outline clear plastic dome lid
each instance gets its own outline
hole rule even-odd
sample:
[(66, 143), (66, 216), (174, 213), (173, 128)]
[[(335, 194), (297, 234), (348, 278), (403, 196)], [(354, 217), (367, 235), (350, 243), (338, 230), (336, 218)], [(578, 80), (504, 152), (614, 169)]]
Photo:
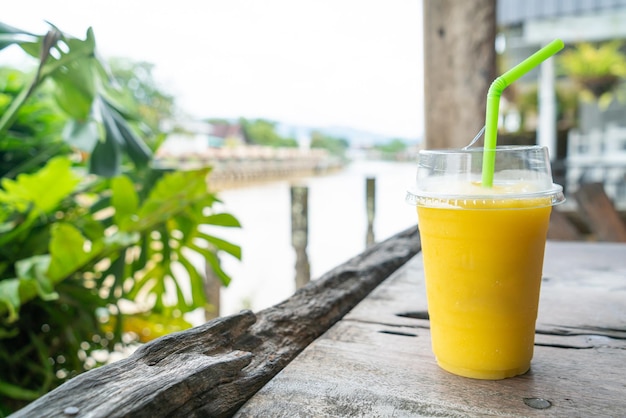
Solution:
[[(442, 150), (422, 150), (419, 155), (416, 181), (407, 192), (406, 200), (409, 204), (425, 206), (447, 206), (454, 207), (458, 201), (476, 200), (482, 208), (500, 207), (500, 204), (491, 205), (487, 203), (516, 200), (531, 200), (531, 206), (549, 206), (561, 203), (565, 200), (562, 187), (553, 183), (549, 158), (546, 147), (534, 146), (496, 147), (496, 161), (492, 187), (483, 187), (481, 183), (482, 158), (485, 151), (481, 148)], [(467, 208), (467, 201), (462, 206)]]

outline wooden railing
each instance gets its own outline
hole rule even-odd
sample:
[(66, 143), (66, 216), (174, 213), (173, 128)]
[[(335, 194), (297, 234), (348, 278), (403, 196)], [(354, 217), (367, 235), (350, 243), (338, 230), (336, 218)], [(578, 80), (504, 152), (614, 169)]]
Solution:
[(230, 148), (207, 148), (200, 152), (168, 153), (162, 153), (157, 156), (155, 163), (159, 168), (176, 168), (180, 169), (211, 166), (210, 186), (217, 190), (244, 184), (318, 174), (324, 174), (343, 167), (343, 161), (329, 154), (327, 150), (319, 149), (278, 148), (258, 146), (246, 146)]

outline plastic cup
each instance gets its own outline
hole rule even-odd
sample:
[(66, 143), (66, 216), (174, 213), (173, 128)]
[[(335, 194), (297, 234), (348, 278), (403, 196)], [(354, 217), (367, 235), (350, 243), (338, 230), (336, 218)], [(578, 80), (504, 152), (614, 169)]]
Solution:
[(477, 379), (503, 379), (528, 372), (532, 358), (545, 244), (552, 206), (564, 201), (562, 187), (553, 183), (547, 148), (538, 146), (496, 147), (493, 185), (488, 188), (481, 186), (481, 172), (484, 149), (424, 150), (419, 153), (416, 185), (407, 193), (406, 200), (417, 207), (418, 223), (420, 231), (433, 350), (440, 367), (454, 374)]

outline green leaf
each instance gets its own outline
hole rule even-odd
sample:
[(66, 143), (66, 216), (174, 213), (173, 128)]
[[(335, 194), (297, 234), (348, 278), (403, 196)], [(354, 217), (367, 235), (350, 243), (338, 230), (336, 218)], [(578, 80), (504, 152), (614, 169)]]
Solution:
[(152, 310), (158, 313), (164, 312), (165, 305), (163, 299), (166, 290), (165, 281), (168, 273), (172, 274), (169, 270), (169, 265), (163, 267), (164, 273), (155, 278), (154, 285), (151, 292), (156, 298)]
[(188, 209), (189, 205), (207, 199), (210, 194), (207, 190), (206, 176), (209, 172), (209, 168), (192, 171), (166, 173), (155, 185), (139, 210), (139, 215), (138, 228), (144, 229), (166, 221), (175, 215)]
[(205, 216), (203, 219), (203, 223), (208, 224), (227, 227), (241, 227), (240, 223), (233, 215), (226, 213), (219, 213), (221, 214), (216, 214)]
[(221, 250), (226, 252), (238, 259), (241, 260), (241, 247), (219, 238), (203, 233), (198, 233), (198, 237), (203, 239), (207, 241), (213, 245), (217, 250)]
[(37, 42), (37, 36), (31, 33), (0, 22), (0, 50), (1, 50), (13, 44), (22, 44), (28, 42)]
[(139, 203), (139, 199), (135, 190), (135, 186), (129, 178), (125, 176), (118, 176), (112, 180), (111, 184), (112, 194), (111, 204), (115, 210), (114, 220), (121, 230), (128, 230), (128, 225), (133, 223), (133, 218), (137, 214)]
[(52, 76), (56, 86), (54, 95), (58, 105), (69, 115), (73, 118), (81, 121), (86, 120), (90, 112), (95, 95), (95, 82), (91, 76), (91, 71), (89, 65), (89, 61), (85, 59), (72, 62), (66, 72), (57, 71)]
[(0, 281), (0, 307), (4, 306), (8, 315), (7, 322), (14, 322), (18, 317), (19, 309), (21, 305), (20, 290), (20, 280), (16, 278), (8, 279)]
[(57, 208), (59, 203), (74, 191), (80, 180), (71, 170), (71, 162), (66, 157), (55, 157), (48, 162), (45, 167), (33, 174), (20, 174), (16, 180), (6, 179), (2, 179), (2, 186), (5, 190), (0, 190), (0, 202), (32, 202), (35, 208), (41, 213), (48, 213)]
[(228, 286), (231, 280), (230, 276), (229, 276), (222, 270), (219, 259), (215, 253), (207, 249), (199, 247), (193, 243), (189, 248), (202, 255), (209, 264), (213, 271), (218, 277), (222, 282), (224, 286)]
[(55, 299), (59, 296), (52, 290), (49, 280), (45, 277), (33, 277), (36, 275), (41, 275), (41, 273), (34, 273), (30, 270), (41, 270), (41, 267), (33, 267), (38, 264), (46, 265), (49, 261), (49, 256), (37, 256), (19, 261), (16, 269), (22, 276), (15, 278), (5, 279), (0, 281), (0, 315), (8, 314), (7, 321), (10, 323), (18, 319), (20, 307), (26, 302), (38, 296), (45, 300), (50, 300)]
[(164, 274), (163, 267), (159, 264), (155, 264), (151, 269), (147, 270), (143, 276), (135, 281), (131, 289), (126, 293), (126, 297), (131, 300), (134, 300), (141, 291), (147, 292), (151, 292), (154, 287), (156, 283), (156, 280)]
[(40, 255), (21, 260), (15, 263), (15, 268), (18, 278), (22, 280), (33, 280), (37, 282), (37, 294), (44, 300), (53, 300), (58, 298), (58, 294), (54, 291), (54, 284), (49, 279), (46, 274), (50, 265), (50, 255)]
[(206, 297), (204, 290), (204, 279), (199, 273), (194, 265), (185, 257), (181, 255), (178, 260), (188, 273), (190, 281), (192, 301), (194, 306), (200, 307), (201, 306), (205, 306), (207, 302)]
[(63, 40), (67, 47), (67, 51), (59, 48), (55, 39), (53, 46), (61, 57), (56, 59), (50, 56), (42, 68), (42, 76), (49, 75), (55, 84), (54, 95), (59, 106), (73, 118), (80, 120), (86, 120), (90, 112), (97, 90), (97, 72), (93, 71), (92, 65), (95, 60), (94, 56), (95, 50), (95, 40), (92, 33), (89, 29), (85, 41), (73, 37), (65, 36)]
[(18, 328), (14, 328), (10, 329), (0, 327), (0, 340), (13, 338), (19, 335), (19, 330)]
[(132, 332), (139, 336), (140, 342), (147, 342), (156, 338), (175, 332), (191, 328), (192, 325), (186, 321), (182, 316), (176, 317), (171, 314), (170, 310), (166, 309), (163, 313), (149, 312), (143, 312), (124, 316), (124, 330), (127, 332)]
[(170, 268), (169, 273), (175, 284), (176, 294), (177, 298), (177, 302), (174, 306), (180, 310), (185, 313), (189, 312), (195, 309), (198, 305), (194, 305), (193, 300), (189, 303), (187, 302), (187, 298), (184, 293), (181, 285), (176, 278)]
[(78, 120), (72, 119), (68, 121), (62, 134), (65, 141), (80, 150), (86, 152), (91, 153), (98, 142), (99, 136), (98, 126), (95, 121), (91, 120), (80, 121)]
[(147, 146), (133, 131), (126, 121), (113, 107), (108, 104), (106, 100), (102, 100), (103, 105), (101, 110), (107, 117), (102, 119), (105, 121), (105, 128), (112, 131), (109, 133), (117, 138), (115, 139), (121, 144), (128, 155), (135, 164), (140, 167), (146, 166), (152, 160), (152, 152)]
[(150, 237), (150, 232), (144, 232), (140, 234), (139, 247), (140, 247), (139, 251), (140, 251), (139, 255), (133, 262), (133, 271), (138, 271), (144, 269), (149, 259), (151, 238)]
[[(92, 28), (88, 28), (85, 40), (81, 40), (64, 34), (57, 28), (52, 25), (52, 29), (45, 35), (50, 38), (51, 44), (48, 49), (54, 49), (57, 54), (53, 55), (48, 51), (42, 51), (45, 59), (41, 69), (41, 79), (51, 75), (56, 76), (56, 72), (69, 72), (68, 66), (86, 59), (92, 59), (95, 55), (95, 39)], [(59, 47), (58, 42), (59, 38), (63, 40), (64, 48)], [(95, 86), (89, 85), (81, 87), (87, 91)], [(77, 77), (90, 76), (78, 73)], [(89, 78), (86, 82), (90, 83)], [(51, 34), (56, 36), (50, 37)], [(44, 45), (46, 39), (44, 37)], [(43, 49), (46, 49), (45, 44)]]
[(16, 385), (14, 385), (0, 379), (0, 394), (9, 398), (23, 400), (27, 401), (31, 401), (36, 399), (43, 394), (37, 391), (28, 390)]
[(108, 134), (105, 136), (104, 140), (99, 140), (94, 148), (90, 157), (90, 173), (109, 178), (120, 174), (121, 158), (122, 157), (120, 147), (115, 138)]
[[(41, 41), (37, 41), (33, 40), (35, 41), (29, 42), (20, 43), (20, 47), (30, 56), (35, 58), (39, 58), (41, 51)], [(43, 37), (38, 37), (36, 38), (40, 39)]]
[(67, 223), (57, 223), (53, 225), (49, 249), (51, 257), (50, 266), (47, 273), (53, 283), (57, 283), (64, 279), (89, 262), (95, 254), (101, 250), (103, 246), (102, 241), (89, 241), (85, 239), (78, 229)]

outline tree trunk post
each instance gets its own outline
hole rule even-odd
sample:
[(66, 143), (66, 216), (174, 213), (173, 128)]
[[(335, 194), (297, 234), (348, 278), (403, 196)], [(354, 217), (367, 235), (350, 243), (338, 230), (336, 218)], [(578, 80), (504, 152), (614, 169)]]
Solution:
[(423, 4), (424, 52), (425, 138), (426, 148), (458, 148), (467, 145), (485, 123), (486, 103), (488, 88), (496, 76), (496, 59), (495, 46), (496, 24), (496, 0), (476, 0), (470, 1), (448, 0), (424, 0)]
[(308, 188), (305, 186), (292, 186), (290, 190), (291, 194), (291, 222), (292, 244), (296, 253), (295, 275), (296, 289), (300, 289), (310, 281), (310, 268), (307, 251), (308, 239)]
[(371, 177), (366, 179), (366, 200), (367, 222), (366, 247), (373, 245), (375, 241), (373, 226), (375, 215), (375, 205), (376, 179)]

